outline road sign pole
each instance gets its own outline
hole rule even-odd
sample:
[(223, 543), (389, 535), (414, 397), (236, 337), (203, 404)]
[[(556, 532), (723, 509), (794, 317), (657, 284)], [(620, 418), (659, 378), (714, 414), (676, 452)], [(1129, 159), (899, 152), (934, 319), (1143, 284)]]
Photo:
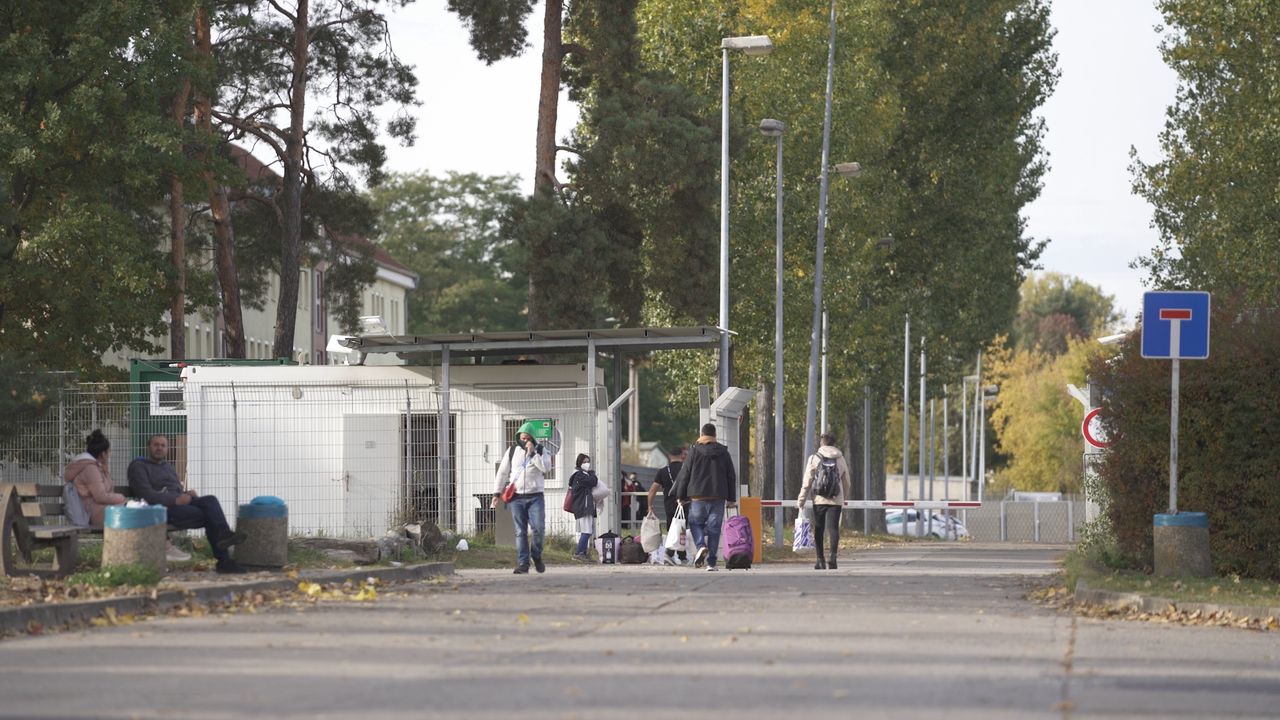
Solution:
[[(1172, 361), (1171, 404), (1171, 431), (1169, 476), (1170, 480), (1169, 497), (1169, 514), (1177, 514), (1177, 482), (1178, 448), (1179, 391), (1180, 374), (1179, 359), (1175, 357)], [(1177, 338), (1176, 323), (1174, 337)]]

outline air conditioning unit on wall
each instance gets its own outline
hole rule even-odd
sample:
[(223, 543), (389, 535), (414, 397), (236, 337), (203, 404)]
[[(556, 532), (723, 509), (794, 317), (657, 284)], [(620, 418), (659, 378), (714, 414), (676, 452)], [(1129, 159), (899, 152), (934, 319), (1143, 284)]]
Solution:
[(150, 387), (150, 414), (154, 416), (187, 416), (184, 393), (185, 385), (181, 382), (151, 382)]

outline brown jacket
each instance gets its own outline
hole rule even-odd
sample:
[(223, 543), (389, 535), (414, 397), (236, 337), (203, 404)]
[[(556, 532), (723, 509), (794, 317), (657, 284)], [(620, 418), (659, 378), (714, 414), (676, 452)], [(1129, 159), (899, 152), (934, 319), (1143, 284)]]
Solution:
[(98, 527), (103, 526), (106, 506), (125, 504), (126, 496), (115, 492), (109, 469), (87, 453), (81, 453), (67, 467), (64, 473), (64, 481), (74, 484), (86, 511), (89, 515), (91, 525)]
[[(805, 469), (802, 486), (798, 498), (798, 503), (802, 505), (810, 497), (816, 505), (842, 505), (850, 491), (850, 472), (847, 464), (840, 450), (833, 446), (821, 446), (815, 455), (810, 457)], [(813, 493), (819, 463), (818, 454), (824, 458), (836, 460), (840, 479), (841, 492), (837, 498), (827, 498)]]

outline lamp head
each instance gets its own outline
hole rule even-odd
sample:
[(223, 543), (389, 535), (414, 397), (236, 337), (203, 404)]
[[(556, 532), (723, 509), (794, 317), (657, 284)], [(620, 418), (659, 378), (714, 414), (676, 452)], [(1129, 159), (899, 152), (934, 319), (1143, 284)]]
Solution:
[(775, 119), (767, 118), (762, 120), (759, 126), (760, 133), (770, 137), (779, 137), (785, 132), (785, 123)]
[(837, 163), (833, 168), (842, 176), (848, 178), (855, 178), (862, 174), (863, 169), (859, 162), (848, 162), (846, 163)]
[(767, 55), (773, 51), (774, 47), (770, 38), (764, 35), (755, 35), (724, 38), (721, 45), (721, 49), (740, 50), (750, 56), (762, 56)]

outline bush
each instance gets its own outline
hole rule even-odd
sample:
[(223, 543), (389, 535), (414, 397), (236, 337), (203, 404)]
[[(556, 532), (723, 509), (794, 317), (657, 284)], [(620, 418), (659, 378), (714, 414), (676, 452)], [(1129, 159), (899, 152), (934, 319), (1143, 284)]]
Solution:
[[(1280, 309), (1246, 308), (1236, 301), (1215, 301), (1211, 326), (1210, 359), (1181, 362), (1178, 510), (1207, 512), (1213, 559), (1217, 573), (1280, 580), (1280, 516), (1274, 504), (1280, 485)], [(1113, 443), (1099, 467), (1099, 481), (1105, 492), (1104, 509), (1113, 531), (1118, 551), (1132, 565), (1147, 565), (1152, 557), (1152, 515), (1167, 511), (1170, 428), (1170, 361), (1146, 360), (1140, 356), (1140, 333), (1133, 332), (1122, 343), (1120, 356), (1113, 361), (1095, 360), (1090, 375), (1103, 387), (1103, 422)]]

